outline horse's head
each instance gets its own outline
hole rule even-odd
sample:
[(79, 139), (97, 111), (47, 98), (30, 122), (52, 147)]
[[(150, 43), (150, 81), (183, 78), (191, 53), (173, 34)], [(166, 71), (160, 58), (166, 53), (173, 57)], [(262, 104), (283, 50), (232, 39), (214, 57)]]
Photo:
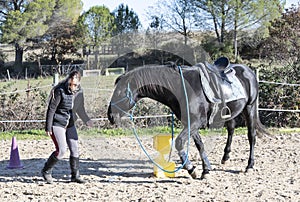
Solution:
[(108, 109), (107, 114), (109, 120), (112, 124), (119, 123), (121, 118), (126, 115), (131, 116), (128, 112), (135, 105), (136, 101), (136, 96), (134, 92), (131, 88), (128, 79), (126, 79), (126, 75), (121, 75), (123, 76), (118, 77), (115, 84), (115, 89), (112, 96)]

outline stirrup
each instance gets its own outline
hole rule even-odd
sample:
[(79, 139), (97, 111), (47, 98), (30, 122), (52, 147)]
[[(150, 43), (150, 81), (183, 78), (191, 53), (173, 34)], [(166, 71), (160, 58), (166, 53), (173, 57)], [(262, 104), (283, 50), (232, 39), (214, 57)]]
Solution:
[(231, 111), (229, 107), (228, 106), (224, 106), (221, 111), (221, 117), (222, 119), (226, 119), (231, 118)]

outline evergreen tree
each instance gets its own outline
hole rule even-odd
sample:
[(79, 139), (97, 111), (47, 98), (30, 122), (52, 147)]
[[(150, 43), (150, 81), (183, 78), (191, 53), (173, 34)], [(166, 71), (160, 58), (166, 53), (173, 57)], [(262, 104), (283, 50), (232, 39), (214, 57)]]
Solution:
[(137, 31), (140, 26), (141, 26), (138, 15), (131, 9), (130, 11), (128, 5), (124, 6), (124, 4), (120, 4), (117, 9), (113, 12), (114, 18), (115, 16), (115, 24), (116, 28), (114, 34), (114, 35), (128, 33), (132, 32)]
[[(81, 40), (78, 40), (78, 45), (81, 45), (83, 48), (84, 55), (90, 54), (91, 48), (94, 52), (94, 67), (99, 68), (100, 70), (101, 66), (99, 56), (99, 48), (101, 43), (109, 39), (112, 35), (113, 31), (115, 27), (114, 20), (114, 16), (110, 12), (108, 8), (104, 6), (94, 6), (80, 16), (77, 25), (77, 35), (82, 36)], [(87, 50), (88, 47), (88, 52)]]
[(48, 29), (45, 33), (40, 40), (45, 42), (39, 44), (43, 46), (44, 51), (43, 52), (51, 57), (51, 60), (57, 64), (62, 62), (66, 54), (73, 53), (77, 52), (75, 47), (76, 41), (76, 24), (83, 8), (81, 0), (60, 0), (57, 1), (50, 19), (48, 22)]
[(104, 6), (94, 6), (80, 16), (77, 26), (77, 32), (85, 38), (81, 40), (81, 44), (84, 45), (88, 44), (94, 47), (99, 46), (101, 42), (106, 40), (107, 39), (112, 36), (113, 31), (115, 27), (114, 21), (114, 17), (110, 12), (108, 8)]
[(48, 29), (47, 22), (50, 18), (54, 9), (55, 4), (55, 0), (35, 0), (31, 1), (21, 0), (16, 0), (12, 1), (1, 1), (0, 6), (0, 16), (1, 22), (0, 26), (1, 36), (1, 43), (10, 43), (15, 45), (15, 72), (21, 72), (22, 68), (23, 53), (25, 42), (39, 36), (43, 35)]
[(262, 47), (264, 55), (271, 59), (275, 59), (283, 62), (293, 64), (291, 63), (299, 62), (300, 54), (299, 50), (300, 48), (300, 3), (298, 6), (294, 6), (288, 9), (282, 14), (281, 18), (275, 20), (271, 22), (271, 26), (269, 28), (270, 38), (269, 36)]

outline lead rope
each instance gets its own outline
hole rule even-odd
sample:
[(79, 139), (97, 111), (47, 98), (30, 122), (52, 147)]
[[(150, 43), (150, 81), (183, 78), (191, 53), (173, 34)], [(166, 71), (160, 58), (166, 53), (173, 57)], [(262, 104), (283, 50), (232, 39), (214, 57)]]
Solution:
[[(184, 162), (181, 166), (176, 169), (172, 171), (167, 170), (163, 168), (157, 163), (153, 160), (146, 150), (142, 144), (140, 139), (136, 131), (136, 130), (133, 119), (133, 115), (136, 105), (136, 104), (133, 98), (132, 99), (133, 94), (128, 83), (127, 89), (126, 96), (118, 101), (110, 104), (115, 107), (125, 114), (128, 115), (131, 121), (133, 132), (141, 148), (150, 161), (161, 170), (164, 172), (169, 173), (174, 173), (180, 170), (184, 167), (188, 160), (190, 141), (190, 122), (189, 103), (186, 88), (183, 75), (182, 70), (180, 66), (178, 66), (179, 72), (181, 77), (182, 85), (185, 97), (186, 103), (187, 116), (188, 128), (188, 141), (186, 153), (186, 157)], [(117, 104), (121, 102), (126, 99), (129, 99), (130, 104), (134, 104), (133, 108), (131, 113), (129, 113), (120, 108)], [(173, 145), (174, 140), (173, 135), (173, 131), (172, 133), (172, 147)], [(131, 168), (131, 167), (127, 168), (123, 172)]]

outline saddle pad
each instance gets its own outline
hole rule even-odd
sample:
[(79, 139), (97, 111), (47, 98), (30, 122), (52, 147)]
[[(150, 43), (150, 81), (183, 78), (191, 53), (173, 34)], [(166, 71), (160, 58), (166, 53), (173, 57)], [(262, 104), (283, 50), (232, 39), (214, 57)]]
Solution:
[[(235, 74), (235, 70), (233, 68), (232, 71), (226, 75), (228, 79), (231, 83), (225, 82), (221, 84), (223, 92), (224, 92), (224, 99), (226, 103), (229, 102), (244, 98), (246, 98), (245, 90), (240, 81), (236, 76)], [(205, 74), (203, 68), (200, 67), (199, 70), (201, 77), (201, 83), (203, 87), (204, 92), (210, 102), (215, 103), (221, 103), (222, 101), (221, 99), (217, 98), (217, 97), (210, 86), (210, 78), (207, 77), (208, 73)]]

